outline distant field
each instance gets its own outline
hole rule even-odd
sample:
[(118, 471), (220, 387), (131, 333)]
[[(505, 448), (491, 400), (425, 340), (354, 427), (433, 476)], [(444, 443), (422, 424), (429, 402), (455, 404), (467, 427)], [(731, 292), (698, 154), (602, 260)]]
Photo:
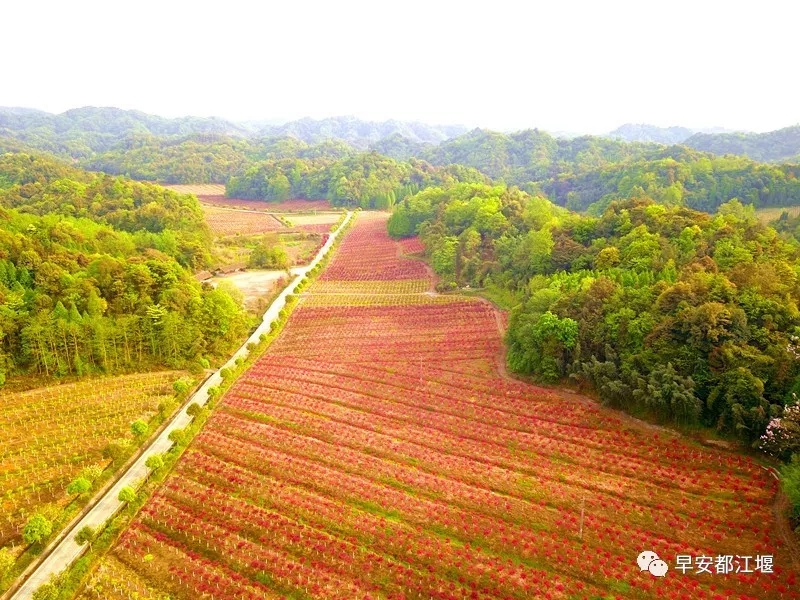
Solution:
[(133, 441), (129, 425), (138, 419), (149, 420), (157, 411), (160, 403), (173, 397), (172, 383), (186, 373), (178, 371), (157, 372), (86, 380), (73, 384), (55, 385), (23, 392), (0, 394), (0, 526), (0, 548), (12, 541), (19, 544), (22, 526), (27, 518), (49, 502), (57, 506), (66, 505), (70, 499), (64, 489), (85, 468), (95, 464), (105, 468), (110, 462), (101, 455), (109, 442), (118, 438), (127, 438)]
[(312, 233), (326, 233), (331, 231), (340, 218), (341, 214), (337, 213), (307, 214), (300, 214), (288, 213), (283, 215), (285, 221), (289, 223), (293, 228)]
[(340, 213), (325, 213), (321, 214), (305, 214), (291, 215), (285, 218), (294, 226), (325, 224), (332, 224), (337, 222), (340, 217)]
[[(311, 260), (326, 239), (324, 235), (315, 235), (305, 231), (299, 232), (287, 230), (274, 233), (276, 237), (275, 241), (283, 248), (287, 255), (290, 265), (295, 266), (305, 264)], [(242, 236), (226, 236), (217, 239), (212, 253), (215, 266), (222, 267), (248, 262), (251, 253), (254, 247), (263, 241), (262, 233)]]
[(204, 195), (198, 199), (205, 203), (212, 205), (279, 213), (286, 212), (310, 212), (320, 210), (335, 210), (326, 200), (289, 200), (282, 202), (268, 202), (260, 200), (247, 200), (226, 198), (224, 195)]
[(800, 215), (800, 205), (795, 205), (797, 206), (764, 208), (756, 210), (756, 215), (762, 223), (766, 224), (779, 218), (783, 212), (787, 212), (790, 217), (796, 217)]
[(194, 194), (198, 196), (215, 196), (219, 195), (224, 196), (225, 192), (225, 186), (221, 184), (186, 184), (182, 185), (171, 185), (163, 186), (178, 193), (187, 194)]
[(326, 200), (316, 200), (294, 199), (281, 202), (269, 202), (262, 200), (249, 200), (230, 198), (225, 197), (225, 186), (221, 184), (183, 184), (181, 185), (169, 185), (163, 186), (178, 193), (197, 195), (203, 203), (220, 206), (278, 213), (283, 212), (309, 212), (323, 210), (338, 210)]
[(284, 229), (286, 227), (278, 219), (271, 215), (250, 211), (236, 210), (203, 204), (203, 208), (207, 222), (215, 235), (223, 236), (240, 234), (245, 235), (263, 233)]

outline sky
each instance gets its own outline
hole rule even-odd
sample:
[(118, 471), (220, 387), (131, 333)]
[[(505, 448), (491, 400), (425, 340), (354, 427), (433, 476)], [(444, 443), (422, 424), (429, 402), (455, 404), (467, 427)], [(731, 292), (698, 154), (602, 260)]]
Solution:
[(511, 131), (531, 127), (560, 132), (603, 133), (627, 122), (696, 128), (715, 127), (763, 132), (800, 123), (797, 26), (800, 4), (794, 1), (720, 2), (713, 0), (545, 2), (402, 0), (241, 2), (237, 0), (209, 3), (168, 0), (42, 2), (5, 2), (2, 11), (0, 106), (22, 106), (57, 112), (82, 106), (113, 106), (167, 116), (217, 116), (234, 120), (259, 120), (350, 115), (369, 120), (398, 119)]

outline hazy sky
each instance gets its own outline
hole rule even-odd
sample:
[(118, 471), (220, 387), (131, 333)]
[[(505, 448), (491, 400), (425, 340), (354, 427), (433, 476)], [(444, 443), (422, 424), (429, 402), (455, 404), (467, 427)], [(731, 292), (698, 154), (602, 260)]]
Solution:
[(242, 2), (231, 0), (210, 3), (173, 1), (2, 2), (0, 106), (27, 106), (55, 112), (86, 105), (132, 108), (166, 116), (215, 115), (238, 120), (353, 115), (370, 120), (397, 119), (487, 127), (506, 130), (537, 127), (553, 131), (606, 132), (626, 122), (695, 127), (712, 126), (764, 131), (800, 123), (797, 26), (800, 9), (796, 1), (720, 2), (708, 0), (551, 2), (486, 0), (478, 3), (410, 0)]

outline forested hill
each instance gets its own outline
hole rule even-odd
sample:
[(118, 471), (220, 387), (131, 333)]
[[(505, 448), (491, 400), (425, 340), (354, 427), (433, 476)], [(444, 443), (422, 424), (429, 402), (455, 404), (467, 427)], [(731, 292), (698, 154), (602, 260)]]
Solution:
[(664, 147), (657, 144), (630, 143), (598, 137), (585, 136), (568, 139), (556, 138), (546, 132), (534, 129), (508, 134), (482, 129), (477, 129), (426, 150), (422, 157), (435, 165), (460, 164), (475, 168), (495, 179), (502, 179), (508, 183), (520, 185), (531, 182), (544, 180), (566, 170), (587, 170), (632, 159), (649, 157), (664, 152)]
[(202, 290), (190, 271), (208, 264), (210, 238), (199, 205), (193, 196), (179, 195), (154, 185), (84, 172), (47, 157), (8, 153), (0, 156), (0, 380), (15, 374), (34, 373), (48, 376), (145, 369), (158, 365), (202, 369), (211, 358), (226, 354), (246, 331), (246, 317), (238, 302), (225, 289)]
[(389, 222), (389, 232), (397, 237), (419, 233), (433, 268), (441, 277), (440, 287), (487, 287), (493, 296), (513, 307), (508, 333), (508, 364), (513, 370), (552, 381), (572, 376), (594, 388), (604, 402), (638, 413), (645, 412), (669, 421), (707, 424), (752, 442), (800, 389), (800, 279), (800, 251), (795, 240), (786, 241), (756, 220), (752, 209), (734, 201), (723, 205), (712, 215), (683, 207), (658, 205), (647, 196), (611, 203), (600, 217), (581, 216), (513, 188), (463, 184), (447, 188), (429, 188), (399, 204)]
[(632, 142), (654, 142), (669, 145), (685, 143), (692, 135), (700, 133), (705, 134), (713, 134), (726, 133), (730, 131), (719, 127), (707, 128), (696, 130), (678, 126), (662, 127), (646, 124), (640, 124), (626, 123), (603, 137), (607, 137)]
[(734, 198), (759, 206), (785, 206), (800, 203), (800, 167), (793, 165), (766, 165), (741, 157), (721, 157), (680, 146), (666, 146), (658, 144), (631, 143), (588, 136), (570, 139), (556, 139), (545, 132), (531, 130), (510, 134), (481, 130), (474, 131), (427, 150), (424, 155), (434, 164), (461, 164), (476, 168), (494, 179), (522, 186), (531, 191), (543, 192), (557, 204), (581, 211), (591, 208), (599, 213), (611, 200), (629, 198), (645, 194), (664, 204), (681, 205), (712, 212), (721, 204)]
[(744, 155), (755, 160), (766, 162), (789, 162), (800, 163), (800, 124), (768, 133), (735, 133), (713, 134), (697, 133), (685, 141), (686, 145), (701, 150), (714, 153), (719, 155), (730, 154)]
[[(721, 156), (678, 145), (636, 142), (588, 136), (562, 140), (536, 128), (509, 134), (477, 129), (453, 137), (461, 127), (432, 127), (397, 121), (372, 123), (346, 117), (318, 120), (305, 119), (280, 126), (238, 125), (216, 119), (165, 119), (133, 111), (84, 108), (53, 116), (39, 111), (0, 109), (0, 150), (26, 151), (37, 146), (73, 159), (81, 167), (136, 179), (172, 183), (224, 183), (232, 196), (278, 200), (292, 196), (330, 199), (333, 203), (370, 208), (390, 207), (394, 202), (427, 186), (452, 181), (484, 181), (488, 178), (545, 195), (556, 203), (574, 210), (600, 213), (610, 201), (646, 195), (665, 205), (682, 205), (710, 212), (734, 197), (761, 208), (800, 204), (799, 166), (763, 164), (743, 157)], [(786, 140), (774, 154), (789, 152), (793, 135), (800, 138), (800, 127), (775, 132), (748, 144), (769, 145), (777, 138)], [(694, 136), (689, 140), (740, 139), (730, 135), (726, 138)], [(745, 144), (735, 151), (749, 151)], [(359, 150), (368, 145), (371, 152)]]
[(123, 174), (139, 180), (157, 181), (168, 184), (175, 183), (227, 183), (232, 177), (242, 175), (246, 169), (258, 161), (288, 158), (312, 159), (321, 158), (337, 159), (354, 155), (358, 151), (343, 142), (331, 140), (312, 145), (292, 137), (251, 140), (218, 135), (195, 135), (181, 138), (167, 138), (151, 136), (139, 136), (130, 138), (118, 144), (110, 150), (82, 163), (87, 168), (113, 174)]

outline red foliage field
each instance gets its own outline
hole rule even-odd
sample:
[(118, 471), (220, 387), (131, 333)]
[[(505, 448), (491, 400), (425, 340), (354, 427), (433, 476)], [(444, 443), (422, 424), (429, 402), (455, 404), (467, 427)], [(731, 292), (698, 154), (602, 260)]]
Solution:
[(421, 279), (428, 277), (428, 270), (423, 262), (406, 260), (399, 257), (400, 252), (398, 245), (390, 240), (386, 231), (385, 219), (373, 218), (363, 219), (342, 243), (341, 248), (321, 277), (322, 280), (338, 280), (351, 281)]
[[(605, 409), (584, 398), (516, 381), (504, 375), (498, 316), (487, 302), (465, 298), (437, 304), (426, 292), (387, 295), (387, 305), (347, 305), (337, 293), (326, 307), (326, 286), (314, 284), (293, 313), (284, 330), (266, 353), (234, 384), (176, 468), (117, 543), (110, 559), (136, 573), (136, 580), (175, 598), (505, 599), (630, 598), (647, 599), (800, 598), (790, 559), (782, 547), (772, 511), (777, 482), (750, 458), (702, 447), (666, 430), (657, 429)], [(343, 242), (321, 280), (364, 282), (428, 278), (423, 264), (398, 258), (399, 246), (385, 234), (385, 219), (361, 219)], [(774, 555), (775, 573), (696, 574), (673, 569), (677, 556)], [(655, 551), (672, 567), (666, 577), (656, 578), (638, 569), (635, 558), (644, 550)]]
[(400, 247), (403, 254), (416, 254), (424, 252), (425, 248), (418, 236), (414, 236), (414, 237), (402, 239), (398, 242)]

